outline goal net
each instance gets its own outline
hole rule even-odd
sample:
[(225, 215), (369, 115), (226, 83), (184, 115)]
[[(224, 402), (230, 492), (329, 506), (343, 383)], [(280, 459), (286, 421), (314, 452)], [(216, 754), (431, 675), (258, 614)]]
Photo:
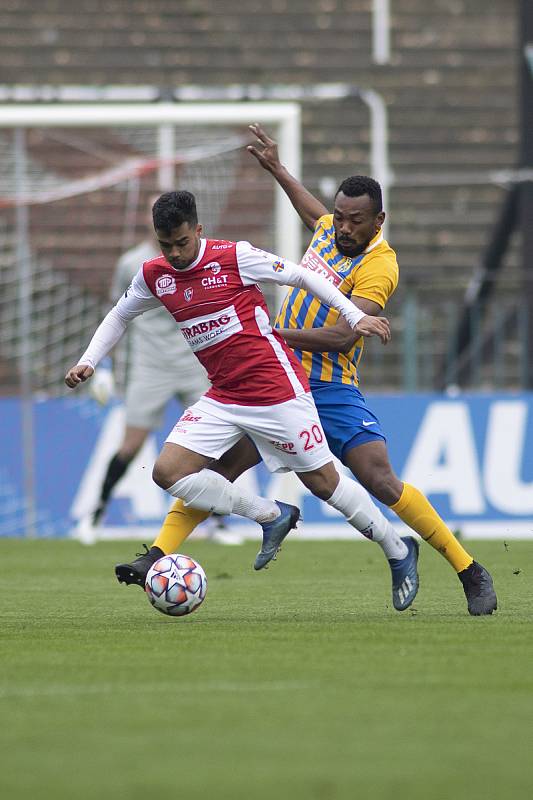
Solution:
[[(26, 413), (21, 413), (22, 431), (9, 430), (11, 440), (20, 439), (25, 487), (23, 495), (13, 490), (9, 464), (0, 465), (0, 534), (42, 531), (35, 500), (35, 480), (36, 436), (33, 419), (35, 399), (58, 397), (67, 392), (63, 380), (66, 369), (76, 361), (110, 304), (110, 288), (117, 259), (128, 249), (147, 237), (147, 209), (152, 195), (179, 187), (196, 194), (200, 220), (207, 236), (247, 240), (292, 259), (300, 259), (299, 224), (288, 200), (244, 149), (252, 140), (246, 125), (257, 120), (278, 138), (282, 159), (296, 176), (300, 172), (299, 105), (287, 103), (78, 104), (5, 105), (0, 109), (0, 374), (3, 398), (18, 399)], [(119, 388), (125, 360), (124, 352), (118, 359)], [(277, 298), (266, 295), (273, 313)], [(82, 394), (76, 402), (87, 402)]]
[[(148, 201), (152, 194), (174, 188), (186, 188), (196, 195), (201, 222), (208, 236), (244, 240), (293, 258), (299, 258), (295, 215), (280, 213), (272, 179), (260, 170), (243, 148), (251, 139), (246, 134), (246, 123), (266, 115), (268, 124), (280, 137), (290, 159), (295, 147), (285, 145), (287, 120), (293, 123), (296, 108), (290, 104), (260, 109), (224, 104), (223, 108), (199, 106), (136, 107), (110, 106), (67, 108), (63, 106), (6, 107), (0, 117), (0, 348), (0, 373), (4, 394), (19, 392), (21, 375), (29, 366), (32, 390), (55, 394), (63, 392), (62, 377), (66, 366), (79, 355), (109, 302), (109, 291), (115, 262), (124, 251), (146, 237)], [(14, 115), (13, 124), (8, 127), (9, 112)], [(288, 166), (298, 172), (298, 162)]]

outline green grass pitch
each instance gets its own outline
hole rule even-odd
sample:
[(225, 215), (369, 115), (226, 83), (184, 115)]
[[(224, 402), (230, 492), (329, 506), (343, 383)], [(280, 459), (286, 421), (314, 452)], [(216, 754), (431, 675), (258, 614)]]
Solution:
[(493, 572), (501, 609), (491, 618), (469, 618), (460, 584), (450, 567), (427, 546), (421, 546), (421, 589), (413, 608), (400, 614), (391, 609), (389, 574), (380, 552), (369, 543), (289, 541), (269, 571), (253, 573), (254, 543), (232, 548), (193, 540), (181, 549), (201, 561), (209, 579), (206, 603), (184, 620), (167, 618), (151, 608), (141, 589), (116, 584), (112, 565), (139, 550), (136, 543), (103, 543), (87, 549), (71, 541), (0, 541), (2, 619), (0, 637), (1, 797), (12, 799), (181, 798), (273, 800), (385, 800), (522, 800), (533, 796), (533, 542), (469, 542), (477, 558)]

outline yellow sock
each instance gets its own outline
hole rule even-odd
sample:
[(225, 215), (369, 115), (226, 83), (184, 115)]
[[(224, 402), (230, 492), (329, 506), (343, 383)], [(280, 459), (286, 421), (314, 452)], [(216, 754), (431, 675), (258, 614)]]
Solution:
[(414, 486), (404, 483), (403, 491), (399, 500), (390, 507), (400, 518), (403, 522), (416, 532), (429, 544), (445, 557), (458, 573), (464, 570), (472, 563), (473, 559), (464, 549), (424, 495)]
[(194, 529), (194, 528), (209, 516), (209, 512), (185, 506), (182, 500), (177, 499), (167, 514), (159, 533), (152, 546), (158, 547), (166, 554), (179, 552), (179, 548), (182, 543)]

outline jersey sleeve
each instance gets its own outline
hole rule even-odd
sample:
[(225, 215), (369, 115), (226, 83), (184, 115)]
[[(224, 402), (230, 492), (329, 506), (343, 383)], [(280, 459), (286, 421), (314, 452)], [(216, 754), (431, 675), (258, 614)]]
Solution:
[(244, 285), (252, 285), (261, 282), (269, 282), (281, 285), (286, 285), (286, 277), (288, 273), (288, 268), (291, 263), (270, 252), (255, 247), (246, 241), (238, 241), (236, 245), (236, 257), (240, 275)]
[(133, 279), (120, 298), (115, 306), (123, 318), (128, 322), (140, 314), (152, 309), (159, 307), (161, 303), (150, 290), (144, 278), (143, 267), (134, 275)]
[(397, 287), (399, 278), (399, 271), (395, 256), (389, 252), (384, 254), (377, 254), (355, 272), (355, 279), (351, 294), (355, 301), (357, 296), (376, 302), (383, 309)]
[(94, 368), (100, 362), (119, 341), (126, 329), (129, 322), (139, 315), (160, 305), (159, 300), (149, 291), (141, 269), (135, 276), (131, 284), (113, 308), (108, 313), (93, 335), (88, 347), (79, 360), (77, 364), (87, 364)]
[(365, 314), (349, 300), (331, 283), (320, 275), (278, 256), (253, 247), (247, 242), (238, 242), (236, 252), (240, 275), (245, 286), (261, 282), (271, 282), (281, 285), (286, 285), (304, 289), (324, 303), (338, 310), (345, 318), (353, 329)]
[(314, 236), (319, 232), (326, 230), (332, 226), (333, 220), (333, 214), (325, 214), (317, 219), (315, 225), (313, 235)]

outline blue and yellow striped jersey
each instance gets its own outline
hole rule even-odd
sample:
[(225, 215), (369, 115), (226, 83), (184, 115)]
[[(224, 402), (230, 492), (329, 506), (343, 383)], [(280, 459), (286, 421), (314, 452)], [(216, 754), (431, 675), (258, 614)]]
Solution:
[[(333, 215), (325, 215), (318, 220), (312, 240), (301, 262), (303, 266), (321, 274), (333, 283), (348, 298), (362, 297), (376, 302), (383, 308), (397, 286), (399, 273), (395, 252), (384, 239), (381, 232), (376, 235), (363, 254), (354, 258), (343, 256), (336, 247)], [(312, 382), (321, 381), (358, 385), (357, 367), (362, 354), (364, 341), (361, 336), (348, 353), (315, 353), (299, 350), (294, 351)], [(277, 317), (274, 327), (304, 329), (336, 324), (340, 312), (324, 304), (304, 290), (293, 288), (288, 292)]]

